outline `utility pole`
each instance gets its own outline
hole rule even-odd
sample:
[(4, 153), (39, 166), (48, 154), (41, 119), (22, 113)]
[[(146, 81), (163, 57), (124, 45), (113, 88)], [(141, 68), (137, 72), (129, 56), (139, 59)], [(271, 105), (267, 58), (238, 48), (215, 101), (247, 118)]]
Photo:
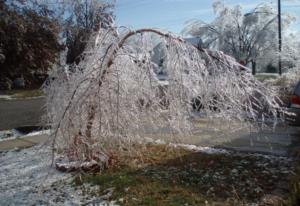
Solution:
[(87, 32), (88, 29), (88, 0), (85, 0), (85, 28)]
[(282, 36), (281, 19), (281, 0), (278, 0), (278, 44), (279, 54), (278, 65), (278, 69), (279, 75), (282, 75), (282, 63), (281, 59), (282, 45)]

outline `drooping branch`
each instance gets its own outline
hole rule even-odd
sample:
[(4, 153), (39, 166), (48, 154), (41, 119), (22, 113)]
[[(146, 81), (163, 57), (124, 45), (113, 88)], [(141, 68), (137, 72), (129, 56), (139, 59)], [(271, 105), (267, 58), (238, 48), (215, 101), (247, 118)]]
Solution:
[[(172, 35), (168, 33), (164, 33), (158, 30), (154, 29), (145, 28), (145, 29), (134, 30), (127, 33), (119, 42), (115, 47), (111, 48), (109, 48), (113, 50), (110, 56), (108, 56), (107, 66), (104, 66), (105, 69), (104, 70), (100, 79), (100, 80), (104, 79), (106, 74), (110, 68), (113, 63), (115, 58), (116, 58), (118, 52), (124, 45), (129, 38), (135, 35), (147, 33), (153, 33), (165, 38), (169, 38), (178, 42), (186, 44), (191, 44), (179, 37), (172, 36)], [(198, 52), (202, 52), (209, 55), (212, 58), (219, 61), (220, 63), (224, 63), (225, 64), (220, 58), (208, 50), (203, 49), (203, 48), (198, 46), (192, 45), (194, 47), (200, 51)], [(242, 70), (248, 69), (243, 65), (239, 65)], [(240, 63), (235, 62), (238, 64)]]
[[(110, 69), (113, 64), (115, 59), (117, 56), (119, 50), (122, 49), (126, 42), (129, 38), (135, 35), (147, 33), (151, 33), (155, 34), (164, 38), (169, 38), (176, 41), (180, 43), (189, 44), (181, 38), (173, 36), (172, 35), (168, 33), (164, 33), (158, 30), (154, 29), (144, 28), (146, 29), (141, 29), (128, 32), (125, 36), (121, 38), (118, 43), (114, 47), (110, 47), (107, 49), (105, 58), (107, 58), (107, 64), (103, 66), (103, 73), (102, 71), (101, 76), (99, 79), (99, 86), (101, 87), (106, 75), (108, 74)], [(89, 118), (86, 130), (86, 135), (90, 140), (91, 136), (91, 132), (93, 123), (95, 116), (94, 114), (95, 110), (95, 105), (91, 103), (90, 107)], [(196, 46), (192, 45), (200, 52), (204, 52), (203, 53), (208, 55), (215, 60), (216, 60), (225, 65), (228, 66), (229, 65), (226, 65), (228, 62), (224, 62), (221, 58), (217, 56), (212, 54), (213, 53), (208, 50), (206, 50), (198, 46)], [(244, 65), (240, 65), (240, 64), (236, 62), (236, 64), (239, 64), (239, 68), (242, 70), (246, 70), (247, 69)], [(107, 51), (111, 49), (112, 50), (111, 52)], [(102, 61), (105, 62), (105, 60)]]
[[(275, 114), (277, 107), (272, 91), (265, 87), (246, 72), (241, 72), (240, 69), (245, 67), (238, 64), (234, 59), (219, 52), (214, 52), (193, 46), (182, 39), (153, 29), (141, 29), (126, 33), (121, 37), (113, 35), (116, 33), (99, 32), (99, 44), (91, 48), (83, 62), (70, 75), (68, 80), (63, 79), (59, 74), (47, 88), (48, 98), (49, 116), (59, 142), (56, 146), (63, 147), (68, 154), (73, 153), (72, 159), (77, 159), (85, 161), (100, 161), (98, 155), (103, 154), (109, 156), (111, 149), (120, 144), (123, 148), (125, 144), (145, 141), (145, 132), (154, 131), (161, 131), (165, 126), (173, 137), (179, 134), (184, 138), (186, 132), (190, 132), (193, 125), (190, 118), (196, 110), (202, 110), (210, 117), (217, 115), (228, 120), (236, 119), (241, 121), (246, 113), (255, 118), (261, 115)], [(165, 65), (168, 75), (167, 82), (159, 82), (155, 76), (154, 69), (147, 45), (143, 40), (139, 46), (139, 52), (136, 56), (126, 46), (130, 45), (130, 38), (143, 33), (150, 33), (155, 34), (168, 40), (165, 57)], [(138, 59), (141, 52), (144, 59), (140, 62), (134, 61), (133, 57)], [(140, 37), (149, 42), (146, 34)], [(264, 104), (268, 106), (265, 111), (259, 112), (264, 108)]]

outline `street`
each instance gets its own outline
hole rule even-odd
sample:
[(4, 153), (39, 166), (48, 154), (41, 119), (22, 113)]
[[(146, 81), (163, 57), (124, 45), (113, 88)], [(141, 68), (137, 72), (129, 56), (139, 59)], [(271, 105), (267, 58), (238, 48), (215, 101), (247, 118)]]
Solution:
[(38, 98), (26, 99), (6, 100), (0, 99), (0, 131), (3, 130), (7, 130), (19, 127), (28, 126), (42, 126), (41, 122), (41, 118), (44, 113), (43, 109), (44, 101), (45, 101), (43, 97)]
[[(159, 131), (154, 132), (151, 128), (146, 128), (146, 136), (155, 139), (162, 139), (167, 141), (178, 142), (186, 144), (191, 144), (199, 146), (220, 147), (246, 152), (256, 152), (264, 154), (268, 154), (286, 156), (291, 149), (291, 147), (297, 147), (300, 139), (300, 127), (294, 127), (282, 124), (278, 124), (274, 130), (272, 126), (256, 127), (240, 123), (230, 123), (222, 121), (210, 120), (204, 118), (197, 121), (197, 126), (192, 135), (186, 136), (182, 138), (171, 136), (169, 129), (163, 128)], [(34, 99), (12, 100), (0, 100), (0, 112), (1, 116), (0, 121), (0, 130), (5, 130), (27, 126), (41, 126), (41, 119), (43, 112), (44, 98), (36, 98)], [(34, 138), (34, 142), (29, 144), (24, 140), (19, 140), (17, 145), (10, 140), (9, 145), (24, 147), (46, 140), (42, 135), (39, 142), (38, 136)], [(1, 149), (7, 148), (7, 146)]]

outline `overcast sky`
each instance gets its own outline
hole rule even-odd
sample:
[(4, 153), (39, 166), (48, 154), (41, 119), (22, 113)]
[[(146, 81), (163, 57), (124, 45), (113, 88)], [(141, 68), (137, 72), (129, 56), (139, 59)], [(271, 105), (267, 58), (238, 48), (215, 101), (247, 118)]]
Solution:
[[(124, 26), (135, 29), (138, 28), (147, 27), (164, 29), (172, 32), (179, 33), (184, 26), (185, 22), (191, 19), (200, 19), (209, 22), (214, 18), (212, 7), (213, 0), (117, 0), (117, 5), (116, 12), (118, 24)], [(288, 12), (293, 13), (298, 16), (299, 20), (293, 27), (294, 30), (300, 30), (300, 0), (282, 0), (282, 12)], [(255, 8), (259, 3), (266, 2), (266, 0), (224, 0), (226, 4), (235, 5), (240, 4), (243, 8), (245, 12), (249, 12)], [(268, 2), (272, 2), (276, 7), (277, 3), (277, 0), (268, 0)]]

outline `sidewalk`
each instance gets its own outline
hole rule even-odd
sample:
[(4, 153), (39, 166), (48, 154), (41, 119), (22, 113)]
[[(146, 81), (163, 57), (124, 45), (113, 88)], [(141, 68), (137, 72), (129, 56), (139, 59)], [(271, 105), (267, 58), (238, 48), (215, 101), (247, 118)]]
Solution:
[(29, 147), (33, 146), (37, 144), (46, 142), (49, 136), (50, 135), (44, 134), (41, 135), (31, 136), (19, 138), (8, 140), (0, 141), (0, 151), (6, 151), (17, 148), (21, 148), (20, 149)]

